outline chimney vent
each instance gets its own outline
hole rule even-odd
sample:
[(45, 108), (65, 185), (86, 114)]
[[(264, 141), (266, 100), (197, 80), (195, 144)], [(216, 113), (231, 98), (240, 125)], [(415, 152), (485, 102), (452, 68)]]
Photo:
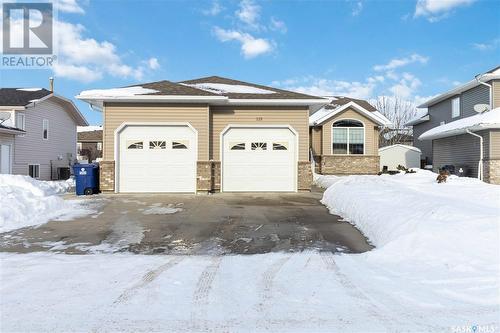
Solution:
[(52, 77), (50, 77), (49, 80), (50, 91), (53, 92), (54, 92), (54, 78)]

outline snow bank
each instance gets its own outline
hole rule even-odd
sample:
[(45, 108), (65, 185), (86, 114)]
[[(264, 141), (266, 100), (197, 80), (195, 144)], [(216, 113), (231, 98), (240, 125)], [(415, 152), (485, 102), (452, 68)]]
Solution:
[(274, 94), (274, 91), (245, 85), (238, 85), (215, 83), (198, 83), (194, 84), (183, 84), (188, 86), (207, 91), (212, 93), (221, 94), (231, 93), (254, 94)]
[(159, 91), (153, 89), (149, 89), (138, 86), (132, 87), (119, 88), (107, 89), (98, 89), (82, 91), (78, 97), (85, 98), (90, 98), (123, 97), (132, 97), (138, 95), (142, 95), (151, 94), (159, 92)]
[[(332, 178), (322, 200), (332, 213), (342, 216), (357, 226), (378, 249), (367, 254), (371, 259), (387, 262), (423, 262), (427, 265), (443, 265), (459, 267), (463, 269), (497, 270), (500, 262), (500, 186), (490, 185), (471, 178), (449, 177), (448, 183), (436, 184), (436, 174), (420, 169), (417, 173), (379, 176), (353, 176)], [(329, 177), (322, 176), (321, 182), (326, 183)]]
[(423, 140), (435, 139), (449, 136), (462, 134), (466, 133), (466, 130), (476, 131), (493, 128), (500, 128), (500, 108), (497, 108), (490, 111), (453, 121), (449, 123), (435, 127), (421, 134), (418, 139)]
[(13, 175), (0, 175), (0, 232), (6, 232), (15, 229), (42, 224), (54, 219), (65, 220), (84, 215), (93, 212), (88, 209), (81, 206), (79, 200), (65, 200), (59, 196), (64, 193), (72, 186), (74, 181), (71, 179), (67, 181), (39, 181), (27, 176)]

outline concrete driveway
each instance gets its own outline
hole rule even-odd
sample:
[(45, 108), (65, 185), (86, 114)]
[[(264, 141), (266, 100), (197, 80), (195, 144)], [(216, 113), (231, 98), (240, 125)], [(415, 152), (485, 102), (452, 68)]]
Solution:
[(83, 218), (65, 222), (55, 221), (33, 228), (23, 228), (0, 235), (0, 251), (19, 252), (51, 251), (76, 254), (97, 253), (131, 252), (145, 254), (250, 254), (282, 251), (291, 252), (307, 249), (315, 249), (336, 252), (364, 252), (372, 248), (361, 233), (350, 224), (329, 213), (320, 202), (322, 191), (318, 189), (310, 193), (268, 194), (232, 194), (228, 193), (209, 195), (173, 195), (169, 194), (101, 195), (83, 198), (98, 207), (96, 213)]

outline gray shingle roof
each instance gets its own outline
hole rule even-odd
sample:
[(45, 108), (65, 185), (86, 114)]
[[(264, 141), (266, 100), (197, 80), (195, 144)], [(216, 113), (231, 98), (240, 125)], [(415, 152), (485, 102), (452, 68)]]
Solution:
[(5, 106), (25, 106), (29, 104), (34, 100), (38, 100), (51, 94), (52, 92), (48, 90), (44, 89), (36, 90), (35, 91), (29, 90), (20, 90), (24, 88), (0, 88), (0, 105)]
[(336, 99), (334, 100), (329, 104), (325, 106), (325, 109), (335, 109), (340, 106), (344, 105), (352, 101), (368, 111), (373, 112), (378, 110), (368, 102), (366, 100), (356, 99), (348, 97), (342, 96), (335, 96)]
[(153, 82), (141, 84), (133, 85), (130, 87), (144, 87), (142, 88), (157, 90), (157, 93), (151, 93), (146, 95), (167, 95), (190, 96), (219, 96), (213, 93), (198, 89), (188, 86), (165, 80), (161, 81)]
[(272, 91), (273, 93), (266, 94), (258, 93), (225, 93), (223, 92), (217, 95), (227, 96), (232, 99), (316, 99), (320, 98), (320, 97), (303, 94), (261, 85), (236, 80), (217, 76), (210, 76), (201, 78), (184, 81), (178, 83), (191, 85), (195, 84), (212, 83), (234, 85), (240, 85), (247, 86), (260, 89)]

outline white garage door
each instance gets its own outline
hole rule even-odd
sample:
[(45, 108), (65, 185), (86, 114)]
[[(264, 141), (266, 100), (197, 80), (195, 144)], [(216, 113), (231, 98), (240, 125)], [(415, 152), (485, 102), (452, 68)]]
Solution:
[(235, 192), (248, 191), (296, 191), (296, 136), (289, 128), (230, 128), (223, 136), (222, 177), (223, 191)]
[(197, 150), (196, 133), (188, 126), (166, 125), (164, 126), (127, 126), (119, 133), (119, 182), (118, 186), (119, 192), (196, 192), (196, 172)]

